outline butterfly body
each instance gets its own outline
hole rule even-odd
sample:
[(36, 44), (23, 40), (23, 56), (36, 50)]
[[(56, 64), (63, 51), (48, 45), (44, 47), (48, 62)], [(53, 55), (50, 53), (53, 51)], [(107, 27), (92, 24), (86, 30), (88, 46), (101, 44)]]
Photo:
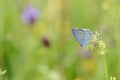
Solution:
[(92, 37), (92, 33), (89, 29), (77, 28), (73, 28), (72, 31), (74, 36), (76, 40), (80, 43), (81, 47), (85, 47), (88, 43)]

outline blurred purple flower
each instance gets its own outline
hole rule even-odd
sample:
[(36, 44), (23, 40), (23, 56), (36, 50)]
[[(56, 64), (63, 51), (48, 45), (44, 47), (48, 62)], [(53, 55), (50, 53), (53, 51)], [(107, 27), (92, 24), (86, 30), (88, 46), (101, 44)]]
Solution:
[(41, 41), (43, 46), (45, 47), (49, 47), (50, 46), (50, 42), (47, 37), (42, 37), (42, 40)]
[(110, 40), (109, 39), (109, 44), (112, 48), (113, 47), (117, 45), (117, 41), (114, 39)]
[(39, 10), (40, 9), (37, 9), (29, 5), (30, 6), (26, 6), (23, 11), (21, 15), (21, 20), (26, 24), (28, 24), (33, 25), (35, 22), (36, 21), (40, 18), (41, 14)]
[(92, 58), (93, 55), (91, 51), (89, 50), (82, 50), (81, 54), (82, 58), (88, 59)]

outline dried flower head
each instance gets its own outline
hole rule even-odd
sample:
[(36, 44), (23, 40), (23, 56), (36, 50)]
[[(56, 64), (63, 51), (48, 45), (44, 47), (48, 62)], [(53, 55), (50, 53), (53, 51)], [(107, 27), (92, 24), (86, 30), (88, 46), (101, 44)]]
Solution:
[(101, 35), (96, 31), (92, 38), (91, 43), (91, 44), (86, 47), (89, 48), (93, 49), (95, 46), (96, 45), (98, 45), (99, 51), (103, 56), (106, 52), (106, 45), (103, 41), (99, 39), (99, 35)]
[(47, 37), (42, 37), (42, 40), (41, 41), (43, 46), (45, 47), (49, 47), (50, 46), (50, 42)]
[(100, 48), (99, 52), (103, 55), (105, 55), (106, 51), (106, 45), (101, 39), (99, 42), (98, 40), (99, 50)]

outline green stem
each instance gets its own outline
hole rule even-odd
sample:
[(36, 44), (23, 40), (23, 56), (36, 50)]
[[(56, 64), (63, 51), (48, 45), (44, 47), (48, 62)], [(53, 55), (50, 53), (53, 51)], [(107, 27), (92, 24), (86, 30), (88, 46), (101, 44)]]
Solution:
[(104, 59), (104, 64), (105, 68), (106, 80), (108, 80), (108, 73), (106, 60), (105, 55), (103, 55)]

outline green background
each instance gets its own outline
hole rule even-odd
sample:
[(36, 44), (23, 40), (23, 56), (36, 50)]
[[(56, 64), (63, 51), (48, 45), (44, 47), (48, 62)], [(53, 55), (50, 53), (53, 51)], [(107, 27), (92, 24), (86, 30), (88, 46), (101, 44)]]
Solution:
[[(106, 43), (107, 52), (106, 53), (106, 57), (109, 79), (110, 76), (114, 77), (118, 80), (120, 80), (120, 0), (0, 0), (0, 68), (8, 71), (4, 75), (0, 76), (0, 80), (105, 80), (105, 69), (104, 65), (103, 56), (99, 53), (99, 49), (95, 48), (92, 52), (92, 58), (86, 58), (82, 57), (81, 53), (82, 49), (78, 43), (77, 43), (72, 34), (72, 28), (85, 28), (90, 29), (94, 32), (98, 31), (100, 34), (100, 39)], [(21, 21), (20, 17), (25, 6), (29, 4), (36, 8), (38, 8), (41, 12), (41, 16), (39, 20), (35, 22), (35, 24), (31, 26), (29, 24), (25, 24)], [(41, 41), (44, 36), (47, 38), (50, 45), (48, 46), (43, 46)]]

